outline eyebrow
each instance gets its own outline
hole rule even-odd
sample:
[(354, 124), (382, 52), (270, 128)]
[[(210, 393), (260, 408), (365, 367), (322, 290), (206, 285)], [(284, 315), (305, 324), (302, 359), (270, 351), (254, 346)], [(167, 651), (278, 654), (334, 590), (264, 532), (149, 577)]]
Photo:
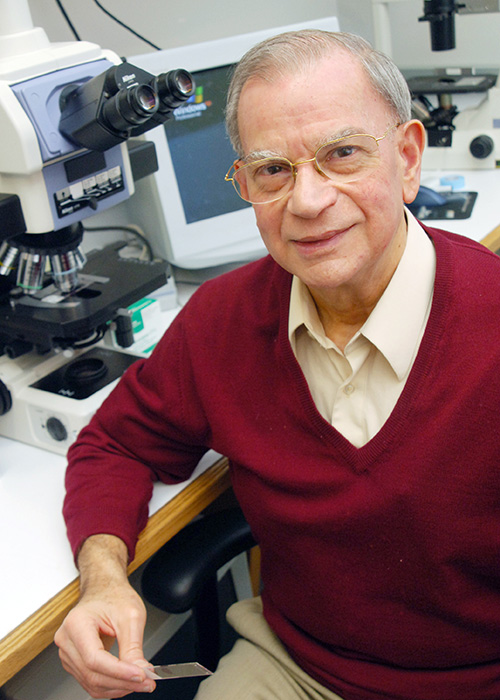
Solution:
[[(363, 134), (367, 132), (362, 128), (348, 127), (333, 134), (327, 136), (318, 141), (311, 151), (314, 153), (322, 146), (330, 142), (358, 134)], [(276, 151), (268, 150), (256, 150), (250, 152), (240, 160), (246, 163), (250, 163), (259, 160), (267, 158), (274, 158), (285, 159), (292, 163), (288, 157)]]
[(288, 161), (288, 158), (277, 152), (268, 150), (259, 151), (255, 150), (257, 151), (252, 151), (241, 159), (245, 162), (248, 163), (266, 158), (284, 158)]
[(322, 140), (317, 147), (318, 148), (327, 143), (351, 136), (355, 135), (364, 134), (368, 134), (365, 128), (348, 127), (340, 131), (330, 135)]

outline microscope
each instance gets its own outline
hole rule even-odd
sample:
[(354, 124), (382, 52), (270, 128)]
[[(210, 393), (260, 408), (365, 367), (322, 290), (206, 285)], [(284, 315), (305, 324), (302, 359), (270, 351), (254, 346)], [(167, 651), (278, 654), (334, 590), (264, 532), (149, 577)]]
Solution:
[[(425, 170), (480, 169), (491, 169), (497, 167), (500, 160), (500, 90), (497, 72), (455, 68), (446, 70), (438, 70), (429, 75), (419, 75), (406, 78), (412, 93), (414, 116), (423, 122), (427, 135), (427, 147), (424, 153), (423, 166)], [(498, 0), (424, 0), (424, 12), (419, 21), (429, 22), (432, 51), (446, 51), (455, 48), (455, 15), (460, 14), (474, 14), (500, 11)]]
[(121, 203), (134, 193), (133, 165), (140, 159), (147, 159), (146, 172), (156, 169), (155, 155), (140, 135), (168, 120), (175, 108), (194, 95), (194, 82), (189, 72), (177, 68), (157, 77), (120, 59), (117, 55), (89, 42), (50, 43), (43, 29), (33, 26), (27, 0), (0, 0), (0, 434), (63, 454), (136, 356), (99, 343), (112, 323), (123, 349), (133, 342), (128, 306), (165, 284), (168, 273), (165, 261), (121, 257), (116, 242), (86, 256), (82, 251), (83, 219)]

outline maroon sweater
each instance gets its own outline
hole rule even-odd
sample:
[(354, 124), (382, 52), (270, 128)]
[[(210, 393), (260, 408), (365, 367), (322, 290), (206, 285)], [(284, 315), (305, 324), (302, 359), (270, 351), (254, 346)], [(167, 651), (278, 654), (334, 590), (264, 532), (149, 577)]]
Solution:
[(110, 532), (124, 539), (132, 554), (137, 534), (145, 524), (153, 479), (173, 482), (185, 479), (208, 447), (229, 456), (235, 492), (261, 546), (264, 611), (268, 621), (300, 666), (346, 700), (491, 700), (500, 698), (500, 260), (480, 245), (458, 236), (430, 229), (437, 253), (437, 272), (432, 310), (416, 361), (396, 407), (379, 433), (366, 445), (357, 449), (319, 415), (287, 338), (290, 275), (267, 258), (203, 285), (173, 323), (150, 360), (134, 364), (70, 452), (65, 513), (73, 549), (93, 533)]

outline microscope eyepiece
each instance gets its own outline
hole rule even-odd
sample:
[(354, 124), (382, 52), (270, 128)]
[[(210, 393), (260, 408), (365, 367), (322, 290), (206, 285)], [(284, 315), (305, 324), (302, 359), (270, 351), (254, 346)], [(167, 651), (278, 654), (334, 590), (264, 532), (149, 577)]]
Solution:
[(134, 94), (130, 96), (131, 102), (136, 102), (136, 108), (148, 117), (156, 110), (158, 103), (158, 98), (154, 90), (148, 85), (141, 85), (132, 89)]
[(163, 113), (170, 112), (182, 104), (194, 94), (195, 90), (195, 83), (191, 74), (187, 71), (183, 69), (177, 69), (159, 75), (154, 81), (154, 87), (159, 96), (160, 104), (159, 112)]
[(159, 106), (159, 101), (156, 92), (150, 85), (144, 84), (140, 84), (127, 88), (122, 88), (114, 95), (105, 101), (102, 112), (103, 118), (112, 130), (120, 132), (124, 132), (135, 126), (142, 124), (148, 120), (157, 110)]
[(182, 69), (180, 69), (174, 72), (178, 75), (176, 75), (176, 81), (180, 89), (185, 96), (190, 96), (194, 91), (195, 86), (194, 81), (191, 74), (186, 71)]

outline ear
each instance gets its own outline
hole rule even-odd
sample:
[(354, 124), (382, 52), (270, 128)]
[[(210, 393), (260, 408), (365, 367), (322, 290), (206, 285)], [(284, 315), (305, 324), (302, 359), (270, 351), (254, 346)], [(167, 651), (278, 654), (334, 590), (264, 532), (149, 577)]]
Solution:
[(399, 129), (399, 150), (401, 159), (403, 180), (403, 199), (405, 203), (411, 203), (417, 195), (420, 184), (420, 176), (422, 156), (426, 139), (424, 125), (418, 120), (412, 120), (401, 125)]

